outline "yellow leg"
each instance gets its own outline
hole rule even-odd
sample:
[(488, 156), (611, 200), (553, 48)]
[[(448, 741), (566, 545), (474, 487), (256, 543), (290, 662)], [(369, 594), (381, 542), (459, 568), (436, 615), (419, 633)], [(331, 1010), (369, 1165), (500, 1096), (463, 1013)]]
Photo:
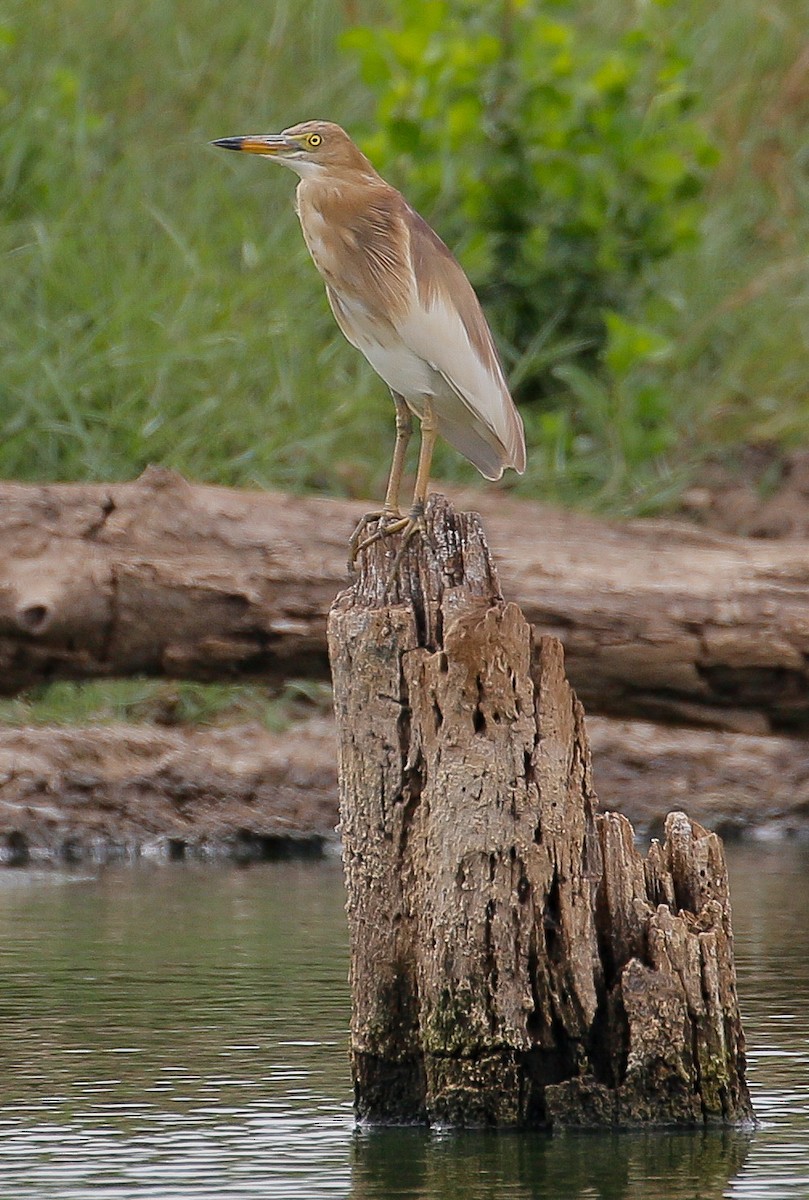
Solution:
[(434, 410), (431, 399), (425, 398), (423, 411), (421, 417), (421, 445), (412, 505), (409, 515), (379, 526), (371, 536), (359, 544), (357, 549), (361, 550), (383, 537), (396, 533), (402, 533), (402, 538), (388, 577), (387, 587), (390, 588), (399, 568), (405, 550), (412, 536), (418, 531), (425, 533), (424, 514), (432, 459), (437, 433)]
[(414, 490), (413, 503), (411, 509), (411, 520), (418, 512), (423, 517), (427, 494), (432, 459), (437, 433), (434, 410), (431, 400), (425, 398), (423, 411), (421, 419), (421, 442), (418, 466)]
[[(382, 510), (366, 513), (358, 523), (349, 541), (349, 569), (355, 560), (358, 552), (367, 545), (385, 535), (392, 519), (400, 519), (399, 493), (404, 466), (406, 452), (412, 433), (412, 418), (410, 410), (404, 400), (399, 394), (392, 392), (396, 414), (396, 437), (391, 467)], [(361, 536), (368, 523), (375, 520), (379, 522), (378, 528), (370, 538), (361, 542)]]
[(404, 465), (406, 451), (412, 432), (412, 418), (410, 410), (403, 398), (396, 393), (392, 393), (396, 411), (396, 438), (392, 462), (383, 509), (383, 513), (399, 516), (399, 506), (398, 499)]

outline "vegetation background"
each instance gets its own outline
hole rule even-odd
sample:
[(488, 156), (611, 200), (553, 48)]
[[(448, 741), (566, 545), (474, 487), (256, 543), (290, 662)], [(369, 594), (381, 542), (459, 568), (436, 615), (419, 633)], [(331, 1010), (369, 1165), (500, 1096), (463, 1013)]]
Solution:
[[(281, 0), (223, 5), (211, 0), (74, 0), (53, 5), (6, 0), (0, 17), (0, 475), (23, 480), (127, 479), (152, 462), (174, 467), (198, 481), (364, 496), (382, 494), (392, 440), (392, 410), (383, 385), (337, 331), (296, 225), (290, 174), (207, 147), (216, 136), (276, 130), (315, 115), (346, 125), (453, 246), (481, 290), (521, 400), (529, 437), (529, 470), (502, 483), (528, 496), (626, 514), (666, 509), (707, 459), (742, 464), (744, 447), (767, 445), (776, 476), (781, 453), (807, 439), (809, 309), (809, 0), (503, 0), (482, 6), (467, 0)], [(444, 446), (436, 457), (435, 475), (475, 482), (475, 470)]]

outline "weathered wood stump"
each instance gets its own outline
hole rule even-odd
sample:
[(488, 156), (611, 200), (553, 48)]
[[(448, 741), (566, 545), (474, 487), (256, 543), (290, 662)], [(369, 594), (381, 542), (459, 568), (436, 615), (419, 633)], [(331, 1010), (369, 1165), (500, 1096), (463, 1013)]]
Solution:
[(669, 815), (665, 845), (653, 845), (645, 863), (634, 847), (632, 827), (618, 814), (597, 815), (582, 708), (565, 678), (561, 644), (547, 637), (534, 648), (532, 631), (516, 605), (504, 604), (478, 516), (455, 513), (442, 498), (432, 497), (427, 512), (428, 538), (410, 543), (390, 595), (384, 594), (393, 549), (380, 543), (363, 554), (357, 583), (336, 599), (328, 623), (340, 750), (341, 820), (351, 945), (351, 1057), (358, 1116), (371, 1122), (509, 1126), (601, 1126), (742, 1121), (753, 1117), (744, 1075), (744, 1043), (736, 996), (727, 880), (720, 841), (680, 813)]

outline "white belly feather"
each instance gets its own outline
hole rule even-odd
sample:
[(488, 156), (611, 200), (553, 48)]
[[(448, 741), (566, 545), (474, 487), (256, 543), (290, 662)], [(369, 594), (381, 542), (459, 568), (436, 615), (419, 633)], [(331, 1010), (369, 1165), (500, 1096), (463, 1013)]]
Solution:
[(445, 381), (421, 356), (414, 352), (390, 326), (382, 327), (362, 304), (343, 294), (336, 296), (331, 289), (329, 296), (335, 316), (345, 336), (363, 354), (374, 369), (392, 390), (403, 397), (418, 414), (422, 410), (420, 401), (423, 396), (437, 396), (446, 389)]

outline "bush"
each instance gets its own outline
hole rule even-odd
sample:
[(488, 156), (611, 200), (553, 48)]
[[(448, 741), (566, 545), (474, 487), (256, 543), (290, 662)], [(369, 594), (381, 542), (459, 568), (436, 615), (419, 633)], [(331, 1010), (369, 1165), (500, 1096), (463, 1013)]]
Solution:
[[(697, 237), (703, 184), (716, 152), (692, 114), (686, 63), (659, 28), (661, 0), (646, 7), (605, 49), (605, 31), (589, 31), (566, 0), (506, 0), (481, 5), (477, 0), (394, 0), (394, 23), (384, 28), (355, 28), (344, 37), (344, 45), (359, 57), (364, 80), (378, 95), (375, 128), (363, 145), (383, 173), (406, 179), (407, 198), (430, 216), (462, 260), (491, 318), (518, 396), (531, 399), (559, 392), (561, 380), (580, 393), (582, 380), (558, 369), (560, 365), (611, 374), (603, 353), (622, 326), (607, 318), (637, 315), (648, 281), (649, 267)], [(659, 337), (652, 328), (646, 335), (621, 341), (643, 360), (647, 348), (658, 354)], [(620, 361), (624, 376), (634, 364)]]

